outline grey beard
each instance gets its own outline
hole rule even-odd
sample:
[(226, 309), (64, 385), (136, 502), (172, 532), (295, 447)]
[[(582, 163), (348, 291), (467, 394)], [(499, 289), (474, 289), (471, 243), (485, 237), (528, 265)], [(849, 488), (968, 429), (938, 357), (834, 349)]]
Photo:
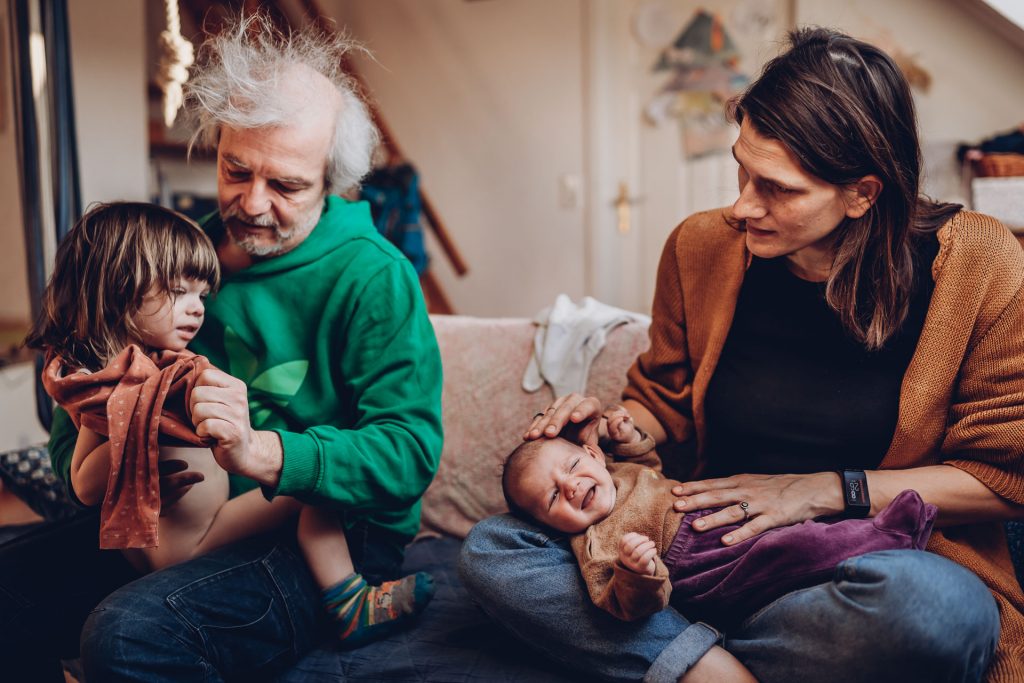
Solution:
[(288, 231), (283, 231), (275, 228), (274, 237), (274, 242), (269, 244), (260, 244), (255, 236), (249, 236), (238, 238), (229, 228), (228, 233), (233, 243), (240, 248), (250, 256), (257, 257), (277, 256), (285, 252), (285, 246), (283, 243), (295, 233), (295, 229)]
[(227, 224), (228, 219), (237, 218), (247, 223), (260, 227), (269, 227), (274, 229), (274, 242), (269, 244), (260, 244), (258, 238), (254, 236), (237, 237), (227, 226), (227, 233), (232, 242), (250, 256), (255, 257), (268, 257), (280, 255), (295, 248), (299, 244), (285, 245), (284, 243), (297, 235), (308, 235), (320, 220), (320, 211), (310, 212), (308, 219), (303, 219), (291, 229), (281, 229), (274, 218), (268, 214), (256, 216), (249, 216), (235, 206), (228, 209), (222, 216), (222, 220)]

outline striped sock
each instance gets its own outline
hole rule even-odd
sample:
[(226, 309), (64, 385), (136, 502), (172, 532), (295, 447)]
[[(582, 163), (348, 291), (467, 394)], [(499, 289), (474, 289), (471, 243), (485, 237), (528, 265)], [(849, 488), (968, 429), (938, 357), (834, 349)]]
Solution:
[(345, 647), (357, 647), (369, 642), (386, 637), (411, 622), (424, 608), (433, 596), (434, 586), (432, 577), (423, 571), (395, 581), (386, 582), (379, 586), (370, 586), (360, 574), (354, 573), (322, 592), (322, 600), (329, 614), (337, 621), (339, 636)]

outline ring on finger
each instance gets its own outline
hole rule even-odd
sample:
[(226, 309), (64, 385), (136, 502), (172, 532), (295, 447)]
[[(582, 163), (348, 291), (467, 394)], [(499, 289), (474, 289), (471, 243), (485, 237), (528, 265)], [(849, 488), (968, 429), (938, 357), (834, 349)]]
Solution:
[(744, 516), (743, 521), (746, 522), (750, 518), (749, 507), (749, 503), (746, 501), (740, 501), (739, 506)]

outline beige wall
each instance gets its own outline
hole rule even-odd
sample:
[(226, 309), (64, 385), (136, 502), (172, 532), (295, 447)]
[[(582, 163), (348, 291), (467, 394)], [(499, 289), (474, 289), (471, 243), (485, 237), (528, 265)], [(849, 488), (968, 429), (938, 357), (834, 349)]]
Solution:
[(44, 442), (47, 438), (47, 432), (43, 430), (36, 416), (34, 395), (35, 379), (35, 372), (33, 363), (16, 363), (0, 369), (0, 451), (13, 449)]
[(922, 138), (928, 142), (980, 139), (1016, 126), (1024, 119), (1024, 50), (997, 35), (963, 8), (958, 0), (858, 0), (854, 2), (839, 0), (819, 0), (815, 2), (797, 2), (797, 19), (800, 23), (833, 26), (891, 50), (896, 47), (911, 55), (931, 74), (933, 81), (929, 93), (915, 93)]
[[(584, 134), (593, 114), (580, 108), (587, 95), (582, 56), (589, 48), (585, 17), (601, 0), (573, 2), (464, 2), (460, 0), (331, 0), (321, 4), (374, 51), (378, 64), (360, 62), (364, 73), (398, 139), (423, 172), (424, 181), (473, 269), (468, 278), (453, 278), (434, 248), (440, 276), (459, 312), (483, 315), (531, 315), (561, 291), (595, 294), (612, 302), (644, 308), (652, 275), (646, 267), (614, 273), (613, 283), (595, 273), (588, 287), (571, 286), (592, 263), (579, 263), (586, 240), (609, 240), (588, 253), (616, 253), (614, 234), (594, 230), (593, 217), (558, 208), (558, 174), (573, 172), (572, 161), (580, 154), (584, 165), (602, 152)], [(930, 192), (961, 200), (951, 153), (956, 141), (982, 138), (1016, 125), (1024, 116), (1024, 52), (964, 11), (957, 0), (795, 0), (796, 22), (833, 26), (870, 41), (914, 55), (933, 78), (931, 91), (917, 96)], [(677, 152), (664, 156), (665, 171), (650, 170), (644, 174), (661, 182), (632, 190), (647, 203), (638, 213), (666, 204), (663, 233), (697, 205), (688, 199), (694, 184), (721, 183), (718, 175), (706, 182), (681, 166)], [(663, 150), (677, 148), (678, 141), (659, 135)], [(554, 261), (536, 257), (545, 248), (561, 257)], [(673, 199), (661, 203), (650, 196), (674, 191)], [(641, 290), (639, 294), (616, 296), (605, 284), (620, 291)], [(594, 213), (609, 202), (594, 198)], [(639, 94), (640, 107), (650, 95)]]
[[(135, 0), (90, 0), (69, 3), (76, 116), (79, 145), (80, 178), (83, 202), (119, 199), (146, 199), (148, 178), (142, 24), (144, 7)], [(17, 154), (17, 136), (13, 116), (12, 77), (2, 78), (0, 98), (0, 226), (0, 282), (4, 295), (0, 300), (0, 319), (28, 320), (29, 308)], [(6, 29), (2, 37), (3, 59), (0, 63), (8, 75), (12, 69)], [(9, 27), (5, 2), (0, 8), (4, 28)]]
[(4, 72), (0, 84), (0, 285), (4, 294), (0, 299), (0, 320), (15, 321), (27, 321), (30, 315), (28, 286), (26, 275), (26, 257), (22, 223), (20, 188), (20, 179), (17, 166), (17, 132), (13, 115), (13, 79), (10, 75), (13, 69), (10, 47), (8, 4), (4, 2), (0, 7), (0, 26), (4, 30), (0, 34), (0, 65)]
[(69, 3), (76, 116), (79, 147), (80, 176), (83, 206), (96, 201), (147, 200), (148, 162), (146, 68), (144, 37), (144, 3), (137, 0), (74, 0)]
[[(585, 196), (568, 206), (558, 190), (563, 176), (581, 175), (594, 148), (587, 149), (584, 71), (589, 38), (584, 17), (593, 0), (465, 2), (461, 0), (327, 0), (321, 4), (374, 51), (377, 61), (360, 64), (404, 150), (423, 172), (424, 181), (470, 265), (471, 275), (457, 279), (433, 244), (437, 273), (459, 311), (483, 315), (530, 315), (563, 290), (576, 297), (585, 293), (584, 264), (564, 256), (579, 252), (586, 237)], [(831, 25), (912, 54), (933, 77), (932, 90), (918, 96), (923, 142), (931, 146), (979, 138), (1015, 125), (1024, 115), (1024, 55), (1019, 47), (996, 35), (953, 0), (820, 0), (795, 3), (797, 22)], [(74, 0), (70, 5), (83, 200), (147, 197), (144, 7), (138, 0)], [(5, 125), (0, 132), (0, 280), (7, 295), (0, 299), (0, 317), (28, 317), (10, 91), (4, 93)], [(647, 274), (626, 273), (618, 276), (626, 284)], [(673, 168), (664, 178), (679, 176)], [(664, 185), (649, 190), (665, 193)]]
[[(376, 53), (376, 63), (362, 62), (362, 69), (408, 155), (422, 169), (425, 181), (472, 269), (469, 277), (457, 279), (433, 245), (437, 273), (460, 312), (481, 315), (531, 315), (562, 290), (576, 297), (586, 292), (583, 261), (587, 198), (579, 195), (573, 203), (558, 192), (563, 176), (581, 175), (600, 140), (588, 140), (585, 129), (593, 112), (586, 112), (585, 57), (591, 48), (585, 18), (599, 0), (493, 0), (487, 3), (458, 0), (322, 0), (322, 5)], [(928, 147), (979, 138), (1018, 124), (1024, 116), (1024, 53), (963, 10), (957, 0), (817, 0), (796, 2), (797, 22), (830, 25), (914, 55), (934, 79), (930, 93), (917, 95), (923, 140)], [(73, 0), (69, 3), (83, 201), (147, 197), (146, 87), (143, 3), (136, 0)], [(28, 308), (10, 77), (2, 79), (0, 145), (0, 318), (28, 318)], [(23, 415), (10, 408), (0, 411), (0, 449), (38, 436), (31, 418), (31, 378), (25, 366), (6, 372), (0, 394), (5, 406), (24, 406)], [(651, 273), (618, 273), (620, 282), (654, 279)], [(662, 178), (686, 177), (675, 167)], [(661, 193), (671, 191), (671, 184), (647, 189)]]
[(436, 246), (432, 247), (436, 273), (458, 312), (479, 315), (531, 315), (562, 291), (579, 298), (584, 290), (583, 238), (583, 198), (559, 195), (564, 176), (580, 177), (583, 170), (583, 0), (529, 0), (478, 2), (459, 0), (386, 0), (378, 2), (331, 0), (320, 3), (374, 53), (376, 62), (360, 59), (358, 63), (406, 154), (421, 171), (423, 182), (470, 267), (468, 276), (457, 279)]
[[(146, 198), (148, 177), (143, 38), (143, 4), (134, 0), (73, 0), (69, 5), (76, 118), (79, 147), (80, 176), (83, 206), (95, 201)], [(0, 318), (28, 321), (30, 313), (16, 154), (17, 141), (12, 109), (11, 77), (3, 78), (3, 125), (0, 129), (0, 275)], [(45, 437), (34, 416), (33, 371), (27, 362), (1, 370), (0, 379), (0, 449), (25, 445)], [(6, 2), (0, 10), (7, 27)], [(8, 69), (11, 61), (6, 54), (2, 65)]]

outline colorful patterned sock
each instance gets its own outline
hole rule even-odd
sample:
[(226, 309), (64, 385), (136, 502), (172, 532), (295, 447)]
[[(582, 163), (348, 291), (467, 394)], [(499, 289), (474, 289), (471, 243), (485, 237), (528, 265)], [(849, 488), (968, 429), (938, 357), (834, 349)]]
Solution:
[(369, 642), (383, 638), (407, 625), (423, 610), (434, 594), (433, 578), (428, 573), (420, 572), (395, 581), (386, 582), (379, 586), (370, 586), (360, 574), (354, 573), (322, 592), (322, 600), (329, 614), (337, 621), (339, 636), (344, 647), (357, 647)]

